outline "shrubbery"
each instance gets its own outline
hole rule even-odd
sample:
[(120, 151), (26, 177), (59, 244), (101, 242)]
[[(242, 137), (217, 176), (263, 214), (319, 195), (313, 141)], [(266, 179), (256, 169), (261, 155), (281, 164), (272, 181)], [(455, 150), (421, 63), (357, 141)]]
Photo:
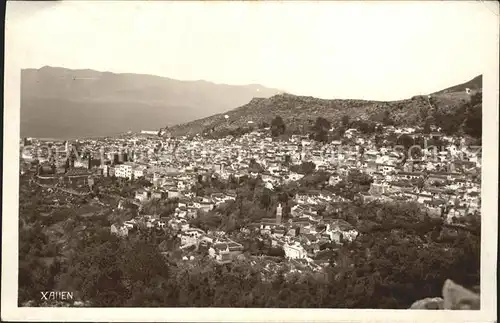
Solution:
[[(462, 231), (445, 239), (439, 234), (443, 227), (442, 220), (428, 218), (416, 204), (398, 203), (380, 203), (362, 204), (348, 203), (340, 205), (341, 212), (331, 213), (329, 208), (322, 211), (326, 217), (345, 219), (359, 230), (360, 234), (354, 242), (345, 244), (330, 256), (329, 262), (336, 265), (319, 274), (308, 269), (297, 275), (288, 273), (286, 261), (275, 263), (280, 269), (265, 269), (267, 260), (240, 259), (231, 264), (218, 265), (206, 257), (187, 262), (173, 258), (164, 259), (158, 248), (159, 241), (173, 239), (172, 235), (137, 235), (121, 240), (111, 235), (108, 228), (104, 228), (89, 219), (76, 218), (73, 227), (85, 225), (86, 230), (70, 235), (71, 250), (62, 258), (53, 257), (48, 263), (44, 257), (60, 252), (47, 237), (40, 226), (20, 228), (19, 301), (38, 300), (40, 290), (74, 290), (82, 300), (91, 301), (93, 306), (168, 306), (287, 307), (374, 308), (408, 308), (415, 300), (440, 295), (443, 282), (449, 278), (469, 288), (479, 283), (480, 239), (474, 232)], [(238, 228), (265, 217), (272, 217), (277, 203), (282, 203), (285, 212), (296, 187), (277, 187), (277, 193), (270, 196), (269, 205), (260, 202), (266, 193), (261, 182), (257, 179), (247, 182), (237, 189), (237, 201), (231, 201), (218, 207), (216, 211), (200, 215), (192, 224), (207, 230), (218, 229), (236, 233)], [(247, 238), (243, 242), (248, 252), (263, 253), (280, 258), (284, 256), (282, 249), (268, 249), (260, 242)], [(356, 172), (350, 174), (344, 184), (351, 190), (366, 190), (372, 178)]]

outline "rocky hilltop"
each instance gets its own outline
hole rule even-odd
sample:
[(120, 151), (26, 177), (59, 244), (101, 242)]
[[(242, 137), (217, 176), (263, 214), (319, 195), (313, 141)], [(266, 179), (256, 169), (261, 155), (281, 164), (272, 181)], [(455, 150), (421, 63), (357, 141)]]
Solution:
[(474, 90), (478, 90), (482, 89), (482, 75), (480, 75), (467, 82), (447, 88), (443, 90), (439, 91), (433, 94), (441, 94), (446, 93), (461, 92), (466, 91), (466, 89)]
[(275, 95), (269, 98), (254, 98), (248, 103), (235, 109), (208, 117), (169, 128), (170, 132), (175, 135), (192, 135), (202, 133), (206, 131), (215, 131), (226, 128), (233, 129), (269, 124), (274, 117), (278, 115), (282, 117), (288, 129), (298, 129), (311, 126), (317, 117), (322, 117), (334, 123), (339, 121), (346, 114), (352, 119), (370, 120), (381, 123), (388, 114), (395, 124), (420, 125), (437, 111), (442, 114), (452, 114), (469, 100), (470, 96), (466, 91), (467, 87), (475, 92), (481, 91), (482, 81), (481, 75), (468, 82), (440, 91), (428, 96), (415, 96), (406, 100), (388, 101), (348, 100), (337, 99), (329, 100), (316, 98), (308, 96), (299, 96), (288, 94)]

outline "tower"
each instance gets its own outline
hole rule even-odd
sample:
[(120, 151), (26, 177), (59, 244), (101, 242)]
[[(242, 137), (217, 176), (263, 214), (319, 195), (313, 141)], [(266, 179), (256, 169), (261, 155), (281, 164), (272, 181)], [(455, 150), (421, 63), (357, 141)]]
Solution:
[(92, 191), (94, 184), (94, 179), (90, 176), (88, 176), (87, 182), (90, 190)]
[(280, 225), (281, 224), (282, 216), (282, 209), (281, 204), (278, 204), (276, 211), (276, 224)]
[(69, 141), (66, 141), (65, 144), (65, 150), (68, 155), (69, 155), (70, 151), (70, 145)]

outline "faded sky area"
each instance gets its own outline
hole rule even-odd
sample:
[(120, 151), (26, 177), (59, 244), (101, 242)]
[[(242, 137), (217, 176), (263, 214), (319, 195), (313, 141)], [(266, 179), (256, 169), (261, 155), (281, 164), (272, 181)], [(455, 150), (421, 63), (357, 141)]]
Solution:
[(80, 69), (93, 69), (103, 71), (152, 74), (183, 80), (202, 80), (230, 84), (260, 84), (300, 95), (309, 95), (324, 98), (345, 98), (393, 100), (431, 92), (466, 81), (491, 69), (496, 53), (492, 40), (499, 30), (498, 5), (494, 2), (465, 1), (433, 2), (390, 1), (346, 2), (339, 1), (266, 3), (262, 2), (125, 2), (119, 1), (63, 2), (8, 2), (7, 7), (7, 29), (10, 29), (7, 50), (15, 52), (23, 68), (38, 68), (46, 65)]

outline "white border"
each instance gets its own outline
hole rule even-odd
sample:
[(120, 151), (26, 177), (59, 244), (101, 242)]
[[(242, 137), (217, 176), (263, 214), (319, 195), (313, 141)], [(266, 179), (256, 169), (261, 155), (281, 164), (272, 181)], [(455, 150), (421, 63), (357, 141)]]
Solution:
[(23, 67), (18, 55), (10, 49), (15, 42), (12, 30), (8, 20), (10, 3), (7, 4), (5, 43), (4, 138), (4, 150), (2, 222), (2, 285), (1, 296), (2, 320), (15, 321), (73, 321), (176, 321), (261, 322), (304, 322), (359, 321), (382, 322), (392, 321), (399, 322), (407, 321), (442, 322), (491, 322), (496, 320), (496, 270), (498, 214), (497, 209), (498, 185), (498, 73), (498, 33), (495, 39), (491, 39), (491, 69), (483, 72), (483, 158), (482, 189), (482, 238), (481, 261), (481, 311), (438, 311), (319, 309), (246, 309), (234, 308), (230, 309), (202, 308), (99, 308), (17, 308), (18, 234), (18, 194), (20, 115), (20, 71)]

